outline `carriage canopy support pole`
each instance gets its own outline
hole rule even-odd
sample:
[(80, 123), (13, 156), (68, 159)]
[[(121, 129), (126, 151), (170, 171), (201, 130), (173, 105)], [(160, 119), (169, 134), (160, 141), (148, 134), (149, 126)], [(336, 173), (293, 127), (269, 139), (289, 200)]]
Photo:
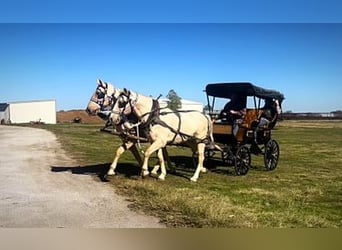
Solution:
[(207, 102), (209, 106), (208, 108), (209, 112), (209, 113), (213, 113), (214, 102), (215, 100), (214, 98), (211, 104), (210, 103), (209, 95), (205, 95), (207, 96)]

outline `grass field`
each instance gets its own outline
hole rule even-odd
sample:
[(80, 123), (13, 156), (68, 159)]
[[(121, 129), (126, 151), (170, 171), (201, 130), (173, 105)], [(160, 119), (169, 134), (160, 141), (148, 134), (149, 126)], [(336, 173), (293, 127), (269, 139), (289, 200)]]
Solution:
[[(118, 168), (118, 176), (110, 179), (110, 183), (113, 187), (113, 192), (117, 192), (125, 196), (133, 202), (132, 209), (137, 209), (158, 217), (170, 227), (238, 227), (242, 228), (289, 227), (303, 228), (310, 227), (341, 227), (342, 223), (342, 121), (284, 121), (279, 124), (272, 137), (280, 143), (280, 161), (276, 170), (269, 172), (265, 170), (262, 157), (252, 156), (252, 168), (246, 176), (235, 176), (232, 168), (227, 168), (218, 161), (216, 167), (209, 172), (201, 175), (198, 183), (191, 183), (188, 179), (193, 173), (191, 153), (189, 149), (172, 147), (168, 148), (171, 160), (178, 163), (175, 173), (169, 173), (165, 181), (159, 181), (153, 178), (140, 179), (135, 177), (139, 174), (140, 168), (130, 152), (126, 152), (120, 160)], [(44, 125), (42, 127), (54, 132), (58, 137), (65, 150), (74, 158), (77, 163), (75, 174), (91, 174), (100, 179), (107, 170), (120, 143), (119, 138), (99, 131), (100, 126), (96, 125), (68, 124)], [(150, 165), (154, 166), (155, 157)]]

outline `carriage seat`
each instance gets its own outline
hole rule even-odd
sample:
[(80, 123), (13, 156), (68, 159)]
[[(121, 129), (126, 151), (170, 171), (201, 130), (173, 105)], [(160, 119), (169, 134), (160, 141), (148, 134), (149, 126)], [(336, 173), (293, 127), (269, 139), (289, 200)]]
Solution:
[(248, 109), (246, 112), (246, 113), (242, 126), (248, 129), (254, 129), (256, 127), (258, 119), (261, 115), (263, 111), (264, 110), (256, 109)]
[[(246, 126), (250, 128), (251, 129), (256, 129), (259, 124), (261, 115), (268, 110), (264, 110), (263, 109), (259, 110), (253, 110), (256, 112), (252, 112), (251, 111), (252, 115), (250, 115), (247, 122), (249, 125)], [(269, 130), (273, 129), (276, 124), (278, 118), (278, 114), (276, 113), (274, 117), (265, 125), (260, 128), (265, 129)], [(255, 114), (253, 113), (257, 113), (257, 117)]]

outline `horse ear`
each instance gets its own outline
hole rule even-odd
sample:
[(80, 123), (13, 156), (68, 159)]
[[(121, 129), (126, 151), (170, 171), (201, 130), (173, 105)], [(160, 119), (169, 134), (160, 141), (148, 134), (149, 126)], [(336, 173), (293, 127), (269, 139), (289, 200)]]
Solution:
[(130, 95), (130, 91), (125, 88), (124, 89), (123, 91), (124, 95), (129, 96)]
[(108, 84), (100, 79), (97, 80), (98, 85), (104, 88), (107, 88)]

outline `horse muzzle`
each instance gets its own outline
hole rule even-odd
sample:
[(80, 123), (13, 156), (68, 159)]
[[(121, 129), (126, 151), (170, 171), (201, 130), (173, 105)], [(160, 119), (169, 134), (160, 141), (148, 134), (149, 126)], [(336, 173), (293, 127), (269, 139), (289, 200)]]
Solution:
[(99, 110), (99, 109), (92, 110), (88, 108), (86, 110), (87, 114), (93, 116), (97, 115), (97, 114)]

